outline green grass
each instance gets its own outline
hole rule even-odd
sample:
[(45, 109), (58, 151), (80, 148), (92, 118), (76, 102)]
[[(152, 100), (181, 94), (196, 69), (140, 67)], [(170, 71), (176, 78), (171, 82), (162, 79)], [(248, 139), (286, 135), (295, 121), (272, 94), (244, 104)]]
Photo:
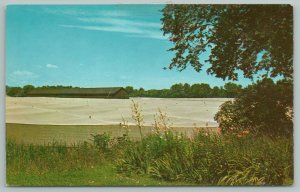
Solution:
[(50, 171), (41, 175), (37, 174), (20, 172), (18, 173), (14, 173), (8, 172), (7, 177), (7, 184), (11, 186), (163, 186), (186, 185), (195, 185), (191, 183), (181, 182), (169, 182), (155, 179), (144, 175), (132, 174), (128, 176), (124, 174), (117, 173), (114, 165), (108, 163), (101, 166), (92, 167), (81, 170), (67, 170), (62, 172), (56, 171)]
[(31, 145), (17, 144), (15, 141), (8, 139), (6, 148), (7, 150), (7, 173), (7, 185), (12, 186), (157, 186), (161, 185), (165, 186), (170, 185), (193, 185), (193, 183), (181, 182), (170, 182), (144, 175), (133, 173), (120, 173), (116, 167), (116, 160), (122, 156), (122, 149), (118, 146), (103, 152), (99, 147), (88, 143), (83, 143), (69, 147), (65, 144), (61, 144), (53, 142), (47, 145)]
[(107, 134), (94, 135), (92, 143), (83, 142), (70, 147), (65, 144), (53, 143), (46, 145), (29, 145), (19, 144), (12, 140), (8, 139), (6, 148), (7, 170), (7, 184), (14, 186), (123, 186), (128, 185), (132, 186), (185, 185), (253, 185), (257, 186), (284, 185), (291, 185), (293, 181), (293, 140), (289, 138), (282, 138), (256, 137), (249, 135), (242, 138), (203, 133), (195, 134), (193, 138), (189, 138), (175, 132), (167, 131), (160, 134), (154, 134), (146, 136), (140, 141), (134, 141), (127, 137), (116, 139)]

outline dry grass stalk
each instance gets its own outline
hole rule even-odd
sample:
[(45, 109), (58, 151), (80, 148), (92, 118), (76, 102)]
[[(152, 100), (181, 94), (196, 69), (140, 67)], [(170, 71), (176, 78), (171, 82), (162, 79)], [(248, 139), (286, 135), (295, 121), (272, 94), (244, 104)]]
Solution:
[(128, 136), (130, 129), (129, 130), (128, 120), (126, 120), (122, 115), (122, 123), (121, 121), (120, 126), (125, 130), (125, 134)]
[(166, 112), (162, 112), (160, 108), (158, 110), (159, 113), (156, 115), (154, 115), (154, 125), (153, 123), (155, 133), (158, 134), (161, 132), (162, 132), (166, 133), (172, 129), (172, 123), (171, 123), (169, 118), (168, 117)]
[(144, 126), (144, 117), (141, 112), (142, 112), (142, 110), (139, 104), (134, 102), (134, 100), (132, 100), (132, 106), (131, 104), (132, 113), (132, 117), (135, 122), (136, 126), (139, 128), (141, 139), (143, 138), (142, 129)]

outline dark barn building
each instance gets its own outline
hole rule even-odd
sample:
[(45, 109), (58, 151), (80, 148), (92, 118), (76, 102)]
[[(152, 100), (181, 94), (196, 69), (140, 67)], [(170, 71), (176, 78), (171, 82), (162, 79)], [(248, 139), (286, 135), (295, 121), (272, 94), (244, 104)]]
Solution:
[(110, 98), (123, 99), (127, 99), (129, 98), (128, 94), (124, 88), (120, 87), (110, 87), (106, 88), (60, 88), (40, 89), (35, 89), (27, 93), (27, 96), (34, 97), (55, 97), (74, 98)]

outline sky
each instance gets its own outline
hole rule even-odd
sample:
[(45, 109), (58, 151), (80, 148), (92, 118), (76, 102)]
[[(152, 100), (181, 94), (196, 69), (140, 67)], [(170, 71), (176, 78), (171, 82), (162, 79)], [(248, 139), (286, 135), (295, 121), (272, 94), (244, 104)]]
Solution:
[[(169, 70), (164, 70), (170, 63), (175, 53), (168, 51), (173, 45), (160, 29), (162, 25), (160, 20), (162, 16), (161, 10), (165, 5), (46, 5), (11, 5), (6, 8), (6, 85), (13, 86), (23, 86), (29, 84), (36, 86), (51, 85), (67, 85), (83, 87), (108, 87), (131, 86), (135, 88), (158, 89), (168, 88), (175, 83), (207, 83), (213, 86), (223, 86), (226, 81), (206, 74), (209, 63), (205, 64), (201, 73), (197, 72), (190, 66), (185, 70), (181, 72), (175, 69)], [(241, 77), (237, 83), (244, 86), (252, 82)], [(200, 56), (200, 60), (205, 61), (208, 57), (208, 52)]]

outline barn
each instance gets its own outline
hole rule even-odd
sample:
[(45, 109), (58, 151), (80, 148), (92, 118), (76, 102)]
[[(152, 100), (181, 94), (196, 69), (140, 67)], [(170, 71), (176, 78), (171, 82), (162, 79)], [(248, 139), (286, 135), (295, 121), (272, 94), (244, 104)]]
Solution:
[(26, 96), (33, 97), (55, 97), (74, 98), (109, 98), (124, 99), (128, 99), (129, 97), (128, 93), (127, 92), (124, 88), (120, 87), (106, 87), (104, 88), (58, 88), (38, 89), (34, 89), (28, 92)]

